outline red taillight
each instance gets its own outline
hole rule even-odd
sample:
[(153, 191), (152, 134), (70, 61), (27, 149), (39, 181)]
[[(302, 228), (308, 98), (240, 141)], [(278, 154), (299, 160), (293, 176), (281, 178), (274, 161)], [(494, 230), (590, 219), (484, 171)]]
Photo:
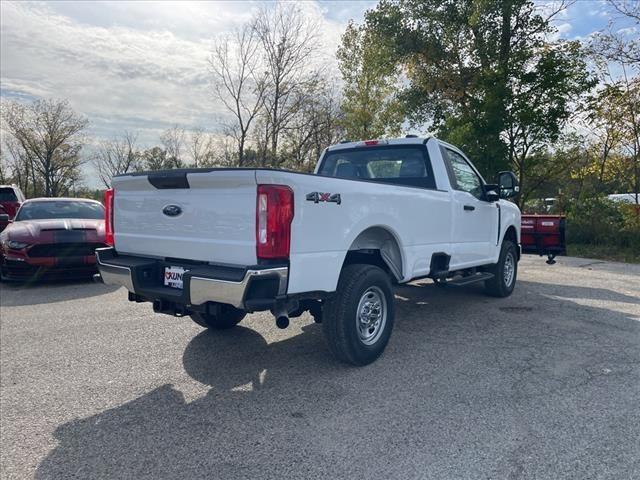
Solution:
[(288, 259), (290, 250), (290, 241), (291, 225), (294, 215), (294, 196), (292, 191), (289, 187), (281, 185), (258, 185), (256, 213), (256, 235), (257, 259)]
[(105, 218), (105, 243), (110, 246), (114, 246), (114, 238), (113, 221), (114, 217), (113, 213), (114, 207), (114, 189), (107, 189), (104, 194)]

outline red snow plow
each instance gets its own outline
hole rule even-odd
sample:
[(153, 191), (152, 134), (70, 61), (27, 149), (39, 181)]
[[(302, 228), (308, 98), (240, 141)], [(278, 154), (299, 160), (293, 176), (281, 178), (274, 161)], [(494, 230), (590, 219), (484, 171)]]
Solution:
[(565, 216), (559, 215), (541, 215), (533, 214), (531, 215), (522, 215), (521, 222), (521, 238), (522, 252), (527, 253), (536, 254), (549, 257), (546, 262), (551, 265), (555, 263), (555, 257), (558, 255), (566, 255), (565, 229), (566, 221)]

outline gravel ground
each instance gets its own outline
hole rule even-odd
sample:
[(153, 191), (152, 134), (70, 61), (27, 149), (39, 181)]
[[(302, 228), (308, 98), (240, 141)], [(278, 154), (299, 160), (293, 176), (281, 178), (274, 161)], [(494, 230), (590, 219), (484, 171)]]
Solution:
[(330, 358), (320, 328), (307, 316), (293, 321), (290, 329), (279, 331), (268, 314), (250, 315), (233, 331), (209, 333), (188, 320), (152, 314), (150, 305), (128, 303), (125, 291), (90, 283), (1, 287), (1, 403), (1, 476), (8, 479), (171, 478), (324, 478), (543, 479), (640, 478), (640, 266), (567, 258), (549, 267), (538, 257), (524, 257), (515, 293), (508, 299), (486, 298), (479, 287), (439, 289), (427, 281), (397, 288), (398, 311), (395, 331), (384, 356), (368, 368), (345, 367)]

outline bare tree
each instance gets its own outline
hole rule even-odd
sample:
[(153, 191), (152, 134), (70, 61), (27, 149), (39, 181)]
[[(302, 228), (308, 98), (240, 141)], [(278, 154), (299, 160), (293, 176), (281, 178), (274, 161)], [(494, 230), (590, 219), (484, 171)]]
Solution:
[(6, 176), (11, 178), (12, 182), (17, 184), (20, 188), (27, 196), (31, 196), (39, 194), (38, 183), (33, 172), (33, 160), (27, 154), (18, 141), (13, 137), (7, 134), (2, 145), (3, 150), (3, 154), (6, 158)]
[(282, 142), (284, 147), (281, 155), (288, 164), (287, 166), (298, 170), (308, 171), (312, 170), (318, 158), (323, 150), (330, 145), (337, 142), (343, 134), (343, 129), (340, 123), (340, 104), (336, 96), (336, 89), (334, 85), (329, 85), (319, 81), (313, 90), (304, 92), (304, 99), (301, 99), (302, 106), (294, 117), (284, 133)]
[(163, 146), (166, 152), (166, 160), (171, 167), (172, 168), (180, 168), (184, 166), (184, 163), (182, 159), (182, 153), (185, 141), (185, 133), (184, 129), (175, 124), (173, 127), (166, 130), (161, 134), (160, 139)]
[(640, 23), (640, 3), (637, 2), (637, 0), (608, 0), (609, 4), (611, 4), (617, 12), (623, 15)]
[(244, 163), (244, 154), (252, 124), (262, 107), (265, 87), (265, 75), (260, 69), (260, 56), (258, 51), (259, 43), (251, 25), (246, 25), (234, 33), (222, 39), (214, 48), (210, 58), (210, 65), (214, 80), (214, 94), (223, 104), (233, 117), (233, 121), (224, 126), (225, 134), (234, 138), (237, 146), (238, 163), (241, 167)]
[(210, 158), (212, 154), (212, 140), (209, 134), (205, 132), (202, 128), (197, 128), (189, 134), (187, 148), (193, 164), (195, 168), (201, 167), (209, 163)]
[(311, 69), (309, 60), (319, 48), (317, 30), (317, 25), (309, 21), (298, 5), (276, 3), (275, 7), (265, 7), (258, 14), (253, 23), (253, 28), (261, 44), (268, 76), (267, 87), (264, 97), (265, 111), (267, 118), (265, 124), (269, 129), (269, 153), (273, 166), (278, 164), (278, 147), (280, 135), (287, 127), (300, 107), (301, 91), (306, 90), (313, 76), (309, 75)]
[(80, 152), (83, 145), (82, 131), (89, 125), (87, 120), (73, 111), (66, 100), (40, 100), (26, 106), (15, 102), (7, 102), (2, 111), (3, 124), (10, 138), (15, 141), (15, 148), (12, 154), (14, 162), (24, 162), (30, 165), (24, 171), (30, 170), (35, 189), (38, 181), (42, 181), (42, 188), (32, 193), (48, 196), (58, 196), (67, 192), (72, 185), (80, 179), (80, 167), (81, 163)]
[[(616, 25), (615, 19), (613, 19), (606, 30), (597, 33), (591, 38), (590, 45), (591, 53), (609, 62), (613, 62), (631, 67), (637, 71), (640, 69), (640, 40), (637, 36), (629, 35), (623, 30), (618, 29)], [(637, 28), (640, 24), (640, 2), (635, 0), (631, 1), (626, 0), (608, 0), (609, 3), (617, 13), (619, 17), (623, 17), (635, 23)]]
[(136, 149), (136, 145), (137, 135), (127, 131), (125, 131), (122, 137), (106, 141), (101, 144), (94, 159), (94, 163), (100, 178), (104, 185), (109, 188), (111, 184), (111, 180), (113, 176), (126, 173), (137, 170), (139, 159), (139, 154)]
[(0, 184), (5, 184), (9, 183), (10, 174), (9, 171), (9, 167), (8, 163), (6, 159), (5, 151), (6, 149), (0, 143)]
[(225, 136), (224, 137), (220, 137), (215, 140), (215, 145), (212, 149), (212, 152), (209, 161), (209, 166), (232, 166), (236, 165), (235, 152), (235, 140), (233, 137)]

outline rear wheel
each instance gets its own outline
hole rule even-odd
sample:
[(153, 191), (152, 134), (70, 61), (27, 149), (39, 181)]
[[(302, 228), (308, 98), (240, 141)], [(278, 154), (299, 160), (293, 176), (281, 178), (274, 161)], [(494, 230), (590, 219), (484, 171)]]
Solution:
[(486, 270), (495, 275), (492, 279), (485, 281), (485, 288), (487, 293), (492, 296), (499, 297), (506, 297), (511, 294), (515, 286), (516, 281), (518, 264), (517, 259), (517, 249), (515, 244), (510, 240), (504, 240), (501, 249), (499, 260), (497, 264), (491, 266)]
[(391, 334), (395, 316), (394, 297), (389, 277), (381, 268), (371, 265), (356, 264), (346, 266), (342, 271), (335, 296), (326, 301), (323, 310), (323, 330), (330, 349), (339, 360), (355, 365), (366, 365), (377, 359), (385, 349)]
[(229, 329), (235, 326), (246, 316), (246, 312), (229, 305), (220, 305), (217, 314), (213, 315), (204, 313), (197, 312), (190, 315), (193, 321), (199, 325), (206, 328), (218, 330)]

